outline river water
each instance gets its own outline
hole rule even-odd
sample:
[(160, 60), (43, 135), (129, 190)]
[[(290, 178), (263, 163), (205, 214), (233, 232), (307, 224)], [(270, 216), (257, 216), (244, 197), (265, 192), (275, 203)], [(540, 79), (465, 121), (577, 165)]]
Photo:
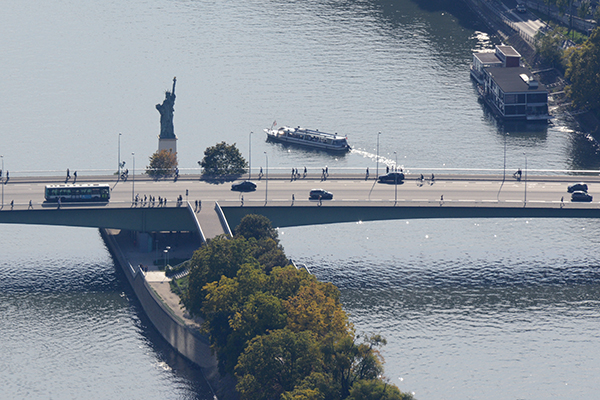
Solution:
[[(236, 142), (255, 170), (266, 165), (275, 170), (328, 167), (330, 171), (374, 170), (378, 150), (384, 164), (425, 172), (449, 170), (502, 171), (505, 157), (508, 171), (527, 166), (530, 171), (600, 169), (597, 146), (570, 122), (556, 119), (552, 125), (498, 124), (478, 101), (467, 72), (473, 51), (492, 47), (495, 42), (475, 19), (455, 4), (450, 11), (430, 1), (267, 1), (223, 2), (155, 0), (113, 1), (52, 0), (41, 3), (7, 1), (0, 16), (2, 65), (0, 134), (4, 168), (14, 175), (62, 173), (68, 168), (79, 173), (113, 173), (121, 159), (131, 171), (135, 153), (137, 168), (143, 168), (156, 148), (160, 117), (155, 108), (177, 75), (175, 126), (181, 172), (195, 172), (205, 148), (219, 141)], [(344, 304), (358, 332), (379, 332), (385, 336), (386, 377), (403, 390), (414, 392), (419, 399), (504, 399), (591, 398), (599, 391), (597, 362), (599, 280), (596, 223), (584, 220), (467, 220), (398, 221), (287, 228), (280, 232), (287, 255), (308, 265), (317, 276), (341, 287)], [(3, 253), (0, 280), (3, 328), (0, 332), (4, 392), (11, 397), (80, 398), (96, 392), (97, 397), (208, 398), (212, 396), (199, 371), (175, 355), (148, 324), (95, 230), (52, 227), (2, 226), (0, 242)], [(274, 122), (346, 134), (354, 150), (345, 156), (333, 156), (265, 143), (263, 130)]]

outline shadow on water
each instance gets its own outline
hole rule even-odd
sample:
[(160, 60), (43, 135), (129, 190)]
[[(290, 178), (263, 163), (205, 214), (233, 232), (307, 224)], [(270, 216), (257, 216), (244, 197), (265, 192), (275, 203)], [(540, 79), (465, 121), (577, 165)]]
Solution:
[(571, 155), (569, 160), (570, 162), (569, 168), (577, 170), (600, 170), (600, 146), (592, 137), (580, 132), (573, 132), (571, 138), (569, 151)]
[(381, 9), (385, 18), (394, 23), (402, 22), (402, 16), (415, 14), (410, 12), (406, 13), (402, 10), (409, 7), (408, 2), (412, 3), (423, 11), (430, 13), (447, 13), (455, 17), (460, 25), (464, 28), (471, 30), (488, 31), (487, 26), (480, 20), (478, 15), (473, 12), (464, 2), (458, 1), (432, 0), (409, 0), (392, 2), (388, 1), (374, 0), (373, 3), (377, 8)]
[(189, 390), (187, 399), (202, 400), (206, 400), (213, 399), (212, 391), (203, 374), (201, 368), (186, 359), (174, 350), (155, 328), (144, 311), (136, 296), (128, 282), (126, 277), (119, 267), (115, 265), (116, 276), (120, 287), (126, 295), (132, 310), (132, 314), (138, 318), (133, 322), (139, 330), (139, 334), (143, 337), (148, 346), (152, 349), (158, 359), (164, 364), (163, 369), (169, 370), (181, 380)]

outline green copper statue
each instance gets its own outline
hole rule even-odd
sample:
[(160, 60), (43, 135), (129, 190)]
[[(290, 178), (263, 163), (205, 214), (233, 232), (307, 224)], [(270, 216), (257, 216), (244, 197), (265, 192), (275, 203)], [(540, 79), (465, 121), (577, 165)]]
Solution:
[(173, 82), (173, 86), (172, 91), (165, 91), (165, 99), (162, 104), (157, 104), (156, 108), (161, 115), (160, 122), (161, 126), (160, 137), (162, 139), (172, 139), (176, 138), (174, 132), (173, 119), (175, 96), (176, 77), (174, 77)]

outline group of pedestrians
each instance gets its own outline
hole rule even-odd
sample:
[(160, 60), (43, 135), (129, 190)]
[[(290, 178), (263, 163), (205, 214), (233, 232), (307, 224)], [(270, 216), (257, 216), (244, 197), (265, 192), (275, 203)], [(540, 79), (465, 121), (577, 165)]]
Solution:
[(155, 196), (149, 195), (151, 196), (145, 195), (142, 197), (137, 193), (134, 198), (133, 205), (135, 207), (139, 206), (144, 207), (146, 206), (151, 207), (159, 206), (157, 207), (167, 206), (167, 199), (160, 196), (159, 195), (158, 200)]
[[(69, 183), (68, 182), (71, 178), (70, 170), (68, 168), (66, 171), (66, 176), (65, 183)], [(73, 176), (73, 183), (76, 183), (77, 177), (77, 171), (74, 171)]]
[[(305, 167), (304, 166), (303, 175), (300, 174), (297, 168), (292, 168), (291, 175), (291, 179), (292, 181), (302, 178), (300, 177), (305, 178), (307, 175), (307, 168)], [(262, 174), (262, 170), (261, 168), (261, 172)]]
[(327, 178), (329, 175), (328, 170), (328, 166), (325, 166), (325, 168), (322, 168), (322, 172), (321, 179), (323, 181), (327, 180)]

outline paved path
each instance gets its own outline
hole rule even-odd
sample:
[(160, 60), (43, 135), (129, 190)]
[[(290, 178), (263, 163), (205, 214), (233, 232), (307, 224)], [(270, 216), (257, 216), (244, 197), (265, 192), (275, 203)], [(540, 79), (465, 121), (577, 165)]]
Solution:
[[(198, 319), (192, 319), (180, 302), (180, 297), (171, 291), (170, 284), (171, 278), (166, 277), (164, 271), (159, 271), (158, 266), (154, 264), (156, 252), (141, 252), (136, 247), (128, 233), (115, 230), (108, 230), (111, 234), (115, 235), (116, 240), (125, 258), (133, 265), (142, 265), (148, 271), (144, 273), (147, 281), (162, 300), (164, 304), (170, 308), (177, 317), (187, 325), (199, 327), (202, 321)], [(192, 244), (177, 246), (173, 246), (170, 252), (170, 257), (180, 259), (188, 259), (192, 257), (193, 253), (199, 247)]]

